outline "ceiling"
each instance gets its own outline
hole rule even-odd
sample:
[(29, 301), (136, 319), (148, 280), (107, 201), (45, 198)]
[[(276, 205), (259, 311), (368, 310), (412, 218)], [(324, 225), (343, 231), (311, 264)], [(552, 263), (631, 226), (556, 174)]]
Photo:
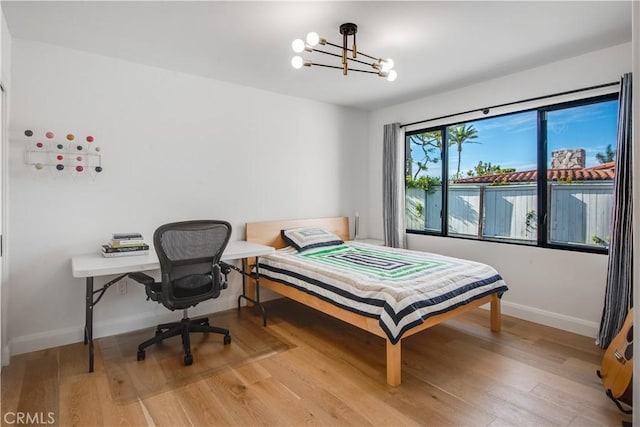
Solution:
[[(372, 110), (589, 52), (631, 41), (631, 2), (601, 1), (500, 1), (320, 2), (121, 1), (3, 1), (2, 5), (12, 38), (43, 42), (299, 97), (367, 110)], [(332, 43), (342, 44), (338, 28), (344, 22), (356, 22), (358, 49), (372, 56), (394, 59), (398, 76), (394, 83), (370, 74), (352, 73), (345, 77), (339, 70), (317, 67), (295, 69), (290, 66), (292, 41), (313, 30)], [(335, 59), (307, 53), (304, 58), (327, 63)]]

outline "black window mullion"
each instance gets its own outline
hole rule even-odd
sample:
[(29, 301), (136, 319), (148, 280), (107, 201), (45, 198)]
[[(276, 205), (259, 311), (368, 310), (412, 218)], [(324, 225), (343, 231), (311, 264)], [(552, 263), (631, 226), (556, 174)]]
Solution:
[(442, 148), (441, 160), (442, 162), (442, 180), (441, 221), (441, 236), (448, 236), (448, 168), (449, 164), (448, 159), (448, 127), (444, 126), (441, 128)]
[(404, 169), (405, 185), (406, 183), (406, 177), (410, 175), (412, 175), (412, 164), (410, 161), (411, 155), (410, 138), (411, 134), (406, 134), (405, 138), (404, 161)]
[(539, 246), (544, 246), (547, 244), (548, 232), (548, 221), (547, 202), (548, 198), (547, 191), (547, 111), (542, 109), (538, 110), (537, 119), (538, 124), (537, 137), (538, 150), (537, 167), (538, 171), (537, 176), (537, 207), (538, 211), (537, 220), (537, 241)]

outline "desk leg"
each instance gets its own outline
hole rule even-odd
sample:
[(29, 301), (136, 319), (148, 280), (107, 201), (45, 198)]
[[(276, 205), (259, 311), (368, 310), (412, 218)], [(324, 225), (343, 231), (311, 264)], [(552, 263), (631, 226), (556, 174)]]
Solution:
[[(243, 282), (243, 289), (242, 293), (238, 298), (238, 311), (240, 308), (242, 299), (246, 300), (248, 306), (257, 306), (261, 311), (263, 319), (263, 326), (267, 326), (267, 316), (265, 307), (262, 304), (260, 300), (259, 271), (258, 258), (256, 256), (255, 263), (256, 271), (254, 275), (247, 271), (248, 267), (248, 262), (246, 258), (242, 259), (242, 269), (240, 270), (236, 268), (235, 269), (242, 274)], [(253, 280), (252, 284), (247, 283), (246, 278), (248, 277)]]
[[(242, 294), (238, 297), (237, 306), (239, 311), (241, 308), (241, 300), (250, 294), (247, 291), (247, 287), (251, 286), (250, 293), (253, 296), (253, 284), (247, 283), (247, 278), (248, 274), (246, 273), (247, 269), (247, 259), (243, 258), (241, 261), (242, 268), (238, 270), (236, 267), (236, 270), (242, 275)], [(254, 304), (248, 300), (247, 306), (251, 306)]]
[(94, 372), (94, 357), (93, 334), (93, 305), (94, 307), (93, 298), (93, 277), (87, 277), (86, 280), (85, 323), (84, 336), (84, 344), (89, 344), (89, 372)]

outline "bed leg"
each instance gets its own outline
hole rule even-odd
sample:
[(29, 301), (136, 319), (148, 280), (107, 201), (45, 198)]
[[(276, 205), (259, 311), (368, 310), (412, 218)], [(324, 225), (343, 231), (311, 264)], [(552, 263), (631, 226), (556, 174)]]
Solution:
[(388, 385), (395, 387), (401, 385), (401, 340), (397, 342), (394, 346), (387, 337), (386, 344), (386, 361), (387, 381)]
[(491, 301), (491, 331), (496, 332), (500, 332), (501, 328), (501, 303), (500, 299), (497, 294), (493, 294)]

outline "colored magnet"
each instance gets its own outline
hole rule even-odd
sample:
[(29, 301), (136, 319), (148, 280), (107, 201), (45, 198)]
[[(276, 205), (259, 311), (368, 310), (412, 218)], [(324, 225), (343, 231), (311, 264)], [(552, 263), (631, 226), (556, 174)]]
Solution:
[(58, 171), (62, 171), (64, 169), (64, 165), (60, 164), (58, 164), (57, 163), (56, 168)]
[(82, 156), (78, 156), (76, 157), (77, 161), (82, 161), (83, 160)]
[(55, 138), (53, 137), (55, 136), (53, 132), (49, 131), (45, 133), (45, 136), (49, 139)]
[(40, 163), (36, 163), (35, 166), (36, 169), (39, 170), (43, 169), (43, 165)]
[(62, 155), (58, 155), (57, 158), (59, 161), (62, 161), (64, 157)]
[(24, 134), (28, 137), (34, 136), (33, 135), (33, 131), (29, 130), (25, 130)]
[(75, 167), (77, 168), (75, 168), (77, 172), (82, 172), (84, 170), (83, 166), (79, 166), (81, 165), (77, 166)]
[(103, 172), (101, 171), (103, 170), (101, 166), (97, 166), (96, 168), (95, 166), (95, 171), (99, 173), (99, 172)]
[(67, 134), (66, 137), (67, 140), (72, 141), (76, 138), (75, 137), (73, 134)]
[(63, 149), (65, 147), (61, 144), (57, 144), (57, 148), (59, 149)]
[(78, 151), (82, 151), (83, 149), (82, 145), (79, 145), (76, 147)]
[(86, 141), (90, 143), (94, 141), (94, 137), (90, 135), (86, 137)]
[(37, 148), (43, 148), (43, 143), (41, 142), (39, 142), (36, 144)]
[(101, 150), (101, 148), (100, 147), (96, 147), (95, 150), (96, 152), (100, 152)]

